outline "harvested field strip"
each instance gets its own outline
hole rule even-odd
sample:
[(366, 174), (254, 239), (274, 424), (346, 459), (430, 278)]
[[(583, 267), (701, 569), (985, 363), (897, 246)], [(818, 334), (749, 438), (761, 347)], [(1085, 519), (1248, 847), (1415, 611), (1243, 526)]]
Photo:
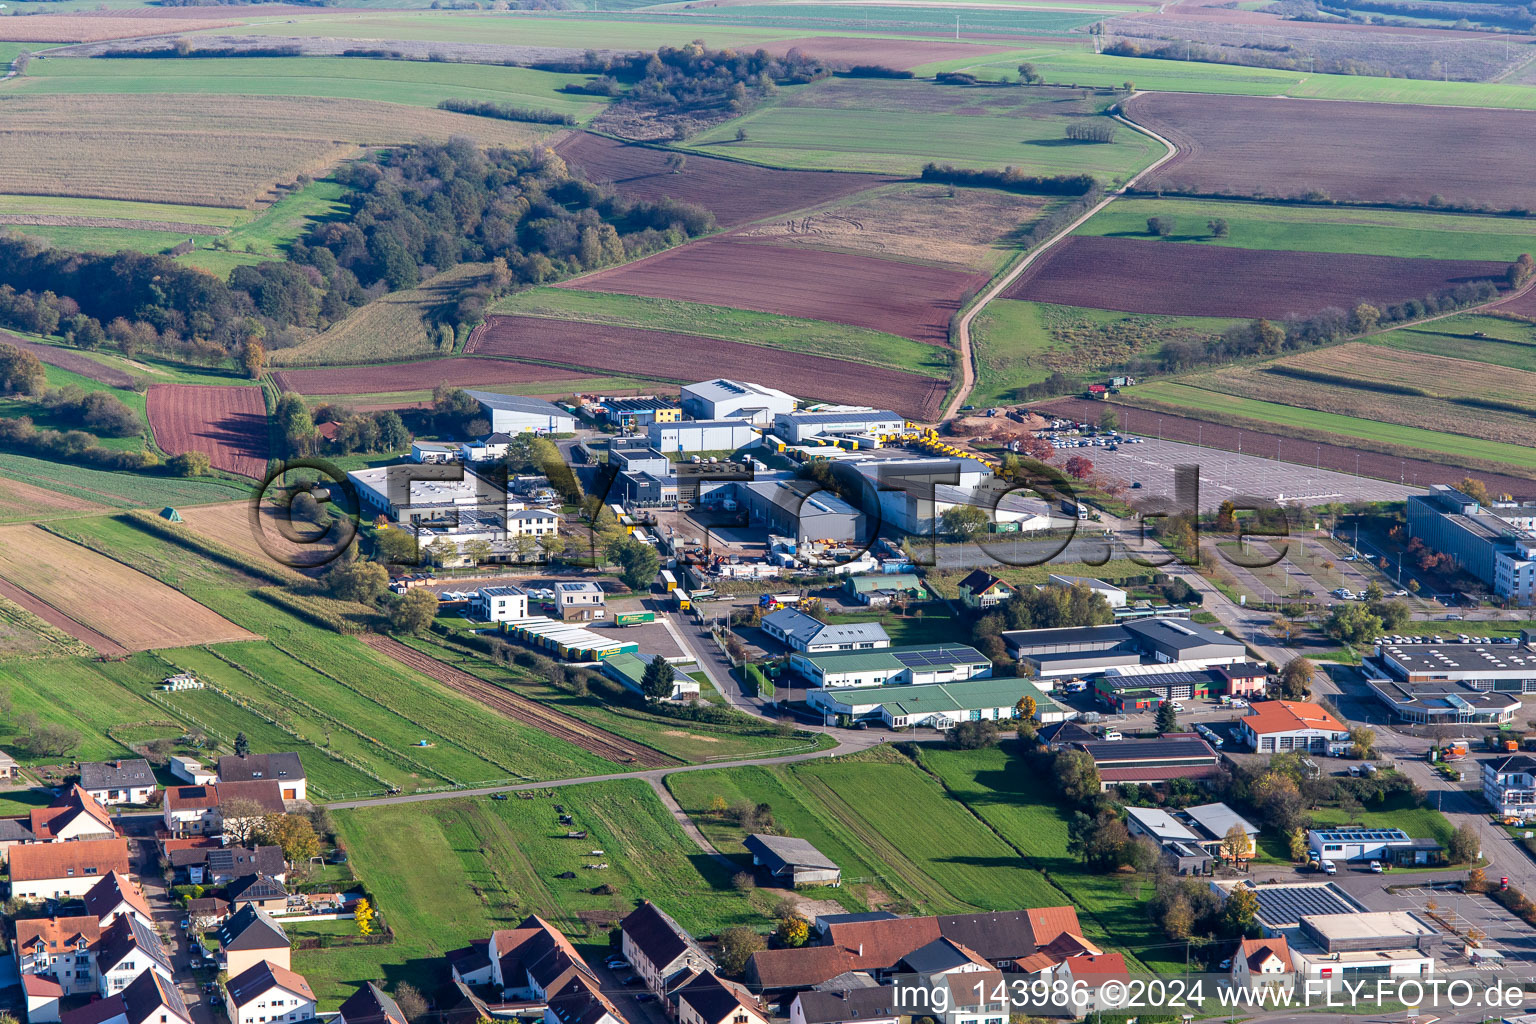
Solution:
[(801, 353), (924, 375), (949, 378), (953, 360), (950, 351), (882, 332), (826, 321), (782, 316), (749, 310), (677, 300), (547, 287), (538, 287), (506, 297), (494, 306), (492, 312), (654, 330), (758, 345), (788, 353)]
[(862, 256), (822, 252), (795, 252), (782, 247), (716, 237), (682, 246), (630, 264), (587, 275), (562, 286), (574, 289), (680, 299), (856, 325), (936, 345), (948, 345), (950, 316), (959, 309), (964, 296), (984, 283), (986, 274), (972, 274)]
[(45, 601), (5, 580), (0, 578), (0, 595), (28, 612), (86, 645), (100, 655), (113, 658), (125, 656), (129, 653), (128, 649), (74, 619)]
[(7, 39), (26, 42), (86, 42), (128, 38), (150, 34), (192, 32), (215, 28), (228, 28), (244, 24), (238, 20), (210, 20), (198, 18), (170, 18), (152, 21), (131, 17), (71, 14), (38, 14), (6, 23), (0, 31)]
[(221, 233), (223, 229), (234, 228), (247, 220), (250, 214), (245, 211), (214, 207), (55, 196), (11, 195), (0, 194), (0, 217), (19, 216), (44, 216), (116, 219), (137, 222), (170, 221), (198, 225), (199, 233)]
[(609, 182), (628, 199), (652, 201), (667, 197), (700, 205), (712, 211), (721, 225), (728, 227), (808, 207), (894, 180), (888, 177), (817, 171), (782, 171), (734, 161), (692, 155), (678, 174), (668, 167), (669, 152), (658, 148), (623, 142), (583, 132), (571, 135), (556, 146), (556, 152), (593, 182)]
[(253, 386), (210, 386), (155, 384), (147, 392), (147, 413), (156, 444), (173, 455), (191, 451), (205, 452), (215, 468), (258, 479), (265, 474), (269, 449), (269, 436), (265, 402), (260, 388)]
[(107, 512), (107, 506), (87, 498), (71, 496), (13, 479), (0, 480), (0, 522), (19, 520), (35, 521), (58, 515), (77, 513)]
[(1536, 112), (1500, 110), (1466, 110), (1406, 105), (1152, 93), (1137, 96), (1125, 104), (1127, 115), (1174, 142), (1180, 153), (1145, 180), (1140, 187), (1227, 194), (1291, 197), (1318, 190), (1336, 200), (1427, 203), (1436, 195), (1446, 202), (1499, 209), (1536, 207), (1536, 186), (1528, 173), (1528, 147), (1524, 141), (1536, 136)]
[(43, 362), (114, 387), (124, 388), (131, 387), (134, 383), (133, 377), (124, 371), (104, 365), (77, 351), (56, 346), (29, 341), (0, 330), (0, 342), (31, 352)]
[(601, 757), (620, 763), (646, 767), (674, 766), (680, 762), (642, 745), (632, 743), (545, 707), (538, 702), (512, 693), (426, 655), (390, 638), (369, 634), (358, 638), (375, 650), (512, 719), (538, 728), (558, 738), (566, 740)]
[(0, 193), (58, 195), (245, 208), (270, 197), (273, 186), (305, 172), (318, 177), (359, 145), (382, 145), (463, 135), (486, 145), (525, 146), (552, 133), (552, 129), (493, 119), (372, 101), (295, 97), (224, 97), (214, 104), (195, 96), (156, 94), (116, 95), (33, 95), (9, 93), (0, 98), (0, 148), (23, 157), (0, 163)]
[(1227, 417), (1295, 430), (1349, 439), (1363, 446), (1387, 446), (1392, 451), (1416, 449), (1450, 459), (1474, 460), (1482, 466), (1518, 467), (1517, 472), (1536, 472), (1536, 448), (1483, 440), (1403, 425), (1378, 423), (1361, 418), (1315, 411), (1277, 403), (1235, 397), (1176, 382), (1164, 381), (1137, 386), (1133, 395), (1121, 397), (1129, 404), (1169, 409), (1182, 414), (1208, 414), (1220, 420)]
[[(14, 526), (0, 529), (0, 577), (129, 650), (180, 646), (189, 643), (252, 639), (253, 635), (175, 590), (123, 564), (36, 527)], [(53, 623), (69, 631), (65, 623)]]
[(564, 323), (533, 317), (493, 316), (473, 336), (468, 350), (554, 362), (585, 369), (631, 374), (643, 371), (657, 379), (684, 383), (721, 375), (752, 380), (806, 397), (887, 407), (922, 421), (936, 417), (941, 405), (947, 382), (927, 377), (816, 356), (776, 353), (767, 357), (759, 346), (652, 330)]
[(1347, 309), (1362, 301), (1388, 305), (1466, 283), (1502, 278), (1507, 264), (1475, 261), (1400, 259), (1394, 257), (1221, 248), (1116, 238), (1072, 236), (1030, 267), (1003, 293), (1006, 298), (1126, 311), (1175, 315), (1282, 318), (1312, 314), (1329, 306)]
[(430, 390), (438, 386), (466, 387), (574, 380), (571, 371), (561, 368), (490, 358), (451, 358), (447, 359), (361, 367), (345, 367), (287, 370), (273, 374), (273, 381), (283, 390), (308, 395), (326, 395), (367, 394), (414, 390)]
[(1366, 339), (1367, 343), (1407, 352), (1418, 352), (1536, 372), (1536, 325), (1489, 315), (1468, 314), (1418, 326), (1397, 329)]
[(1518, 371), (1434, 355), (1395, 352), (1357, 341), (1279, 360), (1273, 366), (1323, 374), (1335, 383), (1354, 377), (1353, 386), (1368, 390), (1379, 388), (1403, 394), (1425, 394), (1441, 398), (1469, 400), (1470, 407), (1520, 409), (1529, 412), (1536, 401), (1536, 373)]
[[(1430, 461), (1426, 452), (1407, 447), (1348, 440), (1322, 430), (1290, 429), (1263, 421), (1237, 417), (1199, 418), (1198, 410), (1185, 410), (1149, 403), (1145, 408), (1116, 401), (1109, 403), (1127, 431), (1181, 442), (1264, 457), (1346, 473), (1359, 472), (1365, 476), (1422, 487), (1435, 483), (1454, 484), (1467, 474), (1467, 463), (1449, 458), (1442, 462)], [(1479, 467), (1478, 475), (1494, 493), (1507, 493), (1536, 499), (1536, 479), (1501, 473), (1490, 463)], [(1084, 399), (1055, 399), (1033, 406), (1044, 413), (1090, 422), (1104, 411), (1105, 403)]]
[(899, 69), (907, 69), (923, 63), (959, 58), (970, 60), (1004, 51), (1006, 47), (963, 42), (830, 36), (778, 39), (761, 47), (774, 55), (782, 56), (792, 48), (825, 60), (855, 64), (878, 64)]

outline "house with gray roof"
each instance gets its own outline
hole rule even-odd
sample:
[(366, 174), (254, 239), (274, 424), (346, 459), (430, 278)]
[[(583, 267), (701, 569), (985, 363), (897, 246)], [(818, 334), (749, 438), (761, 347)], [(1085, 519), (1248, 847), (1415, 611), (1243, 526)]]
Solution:
[(144, 757), (103, 762), (82, 762), (79, 767), (81, 787), (101, 805), (146, 804), (158, 786), (149, 762)]
[(806, 653), (821, 653), (839, 651), (872, 650), (890, 647), (891, 641), (882, 626), (873, 622), (830, 625), (796, 609), (784, 608), (763, 617), (760, 627), (770, 636), (794, 650)]
[(220, 783), (272, 780), (279, 782), (282, 800), (305, 800), (307, 791), (305, 772), (297, 752), (274, 752), (273, 753), (221, 756), (218, 761), (218, 779)]

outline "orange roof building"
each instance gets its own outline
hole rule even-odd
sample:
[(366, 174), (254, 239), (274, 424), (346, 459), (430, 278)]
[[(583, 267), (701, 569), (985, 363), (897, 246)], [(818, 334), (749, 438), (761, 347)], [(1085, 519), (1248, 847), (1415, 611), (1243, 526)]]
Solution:
[(1317, 703), (1275, 700), (1258, 703), (1237, 724), (1239, 733), (1251, 749), (1263, 753), (1293, 751), (1326, 753), (1332, 744), (1348, 740), (1348, 730), (1340, 721)]
[(55, 843), (19, 845), (11, 849), (9, 855), (13, 898), (26, 902), (48, 899), (82, 896), (112, 872), (128, 873), (130, 866), (127, 842), (119, 837)]

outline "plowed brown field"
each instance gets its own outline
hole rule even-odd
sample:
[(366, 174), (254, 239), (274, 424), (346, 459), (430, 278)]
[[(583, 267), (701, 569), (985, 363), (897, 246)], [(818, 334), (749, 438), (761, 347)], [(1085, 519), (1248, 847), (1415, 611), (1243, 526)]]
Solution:
[(723, 237), (693, 243), (629, 264), (582, 277), (560, 287), (692, 301), (864, 327), (939, 346), (948, 344), (948, 322), (966, 293), (984, 282), (986, 276), (877, 258), (749, 242)]
[(534, 700), (480, 679), (393, 639), (375, 634), (365, 634), (359, 638), (375, 650), (421, 673), (509, 718), (535, 727), (557, 738), (565, 740), (608, 760), (650, 768), (672, 766), (681, 762), (652, 748), (625, 739), (615, 734), (590, 725)]
[(537, 317), (493, 316), (470, 340), (471, 351), (530, 359), (633, 376), (640, 375), (678, 382), (691, 382), (721, 376), (750, 380), (804, 397), (885, 407), (916, 419), (932, 420), (938, 413), (947, 382), (914, 374), (839, 360), (690, 335), (615, 326), (566, 322)]
[(206, 386), (155, 384), (147, 392), (147, 413), (155, 441), (163, 450), (174, 455), (194, 450), (207, 453), (214, 468), (258, 479), (265, 475), (269, 449), (269, 439), (266, 409), (260, 388), (255, 386)]
[(1139, 184), (1141, 188), (1291, 197), (1319, 189), (1336, 200), (1426, 203), (1437, 193), (1451, 204), (1485, 205), (1495, 209), (1536, 208), (1536, 182), (1529, 173), (1530, 141), (1536, 137), (1536, 112), (1296, 99), (1160, 93), (1148, 93), (1125, 103), (1128, 116), (1174, 142), (1180, 153)]
[(833, 172), (779, 170), (689, 154), (682, 172), (673, 174), (667, 167), (668, 152), (646, 146), (626, 143), (582, 132), (567, 137), (555, 150), (569, 164), (583, 171), (590, 181), (611, 182), (622, 195), (635, 200), (656, 200), (666, 197), (703, 206), (714, 213), (718, 222), (727, 227), (820, 204), (826, 201), (897, 180), (886, 176)]
[(450, 358), (368, 367), (344, 367), (286, 370), (273, 374), (274, 382), (283, 390), (308, 395), (376, 394), (431, 389), (441, 385), (456, 387), (572, 380), (586, 376), (559, 368), (487, 358)]
[(1348, 309), (1361, 301), (1385, 305), (1476, 280), (1502, 277), (1506, 264), (1493, 262), (1413, 259), (1380, 256), (1240, 249), (1121, 238), (1073, 236), (1023, 273), (1003, 294), (1008, 298), (1152, 314), (1276, 318), (1309, 314), (1328, 307)]

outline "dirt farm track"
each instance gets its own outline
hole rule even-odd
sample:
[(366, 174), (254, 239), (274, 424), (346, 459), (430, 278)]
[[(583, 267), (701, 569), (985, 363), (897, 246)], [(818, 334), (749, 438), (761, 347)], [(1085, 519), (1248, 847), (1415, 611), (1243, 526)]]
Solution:
[(470, 336), (468, 351), (565, 365), (587, 370), (634, 374), (683, 383), (723, 375), (750, 380), (812, 398), (879, 406), (925, 421), (937, 416), (948, 381), (849, 361), (685, 334), (521, 316), (492, 316)]
[(212, 467), (259, 480), (265, 474), (269, 450), (269, 438), (266, 408), (261, 389), (256, 386), (208, 386), (155, 384), (147, 392), (147, 414), (156, 445), (173, 455), (195, 450), (208, 454)]
[(487, 682), (390, 638), (375, 634), (366, 634), (358, 638), (368, 646), (509, 718), (533, 727), (611, 761), (648, 768), (672, 766), (682, 762), (646, 746), (628, 741), (614, 734), (582, 722), (533, 700)]
[(1064, 241), (1010, 285), (1003, 297), (1149, 314), (1281, 318), (1314, 313), (1329, 306), (1348, 309), (1361, 301), (1387, 305), (1484, 278), (1501, 281), (1507, 264), (1481, 261), (1411, 259), (1383, 256), (1244, 249), (1127, 238), (1076, 236)]
[[(1469, 473), (1462, 467), (1374, 452), (1342, 444), (1331, 444), (1188, 418), (1169, 413), (1087, 399), (1054, 399), (1033, 407), (1041, 411), (1086, 422), (1097, 422), (1107, 407), (1115, 409), (1123, 429), (1130, 433), (1222, 449), (1353, 474), (1358, 463), (1360, 475), (1422, 487), (1435, 483), (1454, 484)], [(1486, 483), (1491, 493), (1509, 493), (1519, 498), (1536, 498), (1536, 480), (1480, 471), (1473, 474)]]

